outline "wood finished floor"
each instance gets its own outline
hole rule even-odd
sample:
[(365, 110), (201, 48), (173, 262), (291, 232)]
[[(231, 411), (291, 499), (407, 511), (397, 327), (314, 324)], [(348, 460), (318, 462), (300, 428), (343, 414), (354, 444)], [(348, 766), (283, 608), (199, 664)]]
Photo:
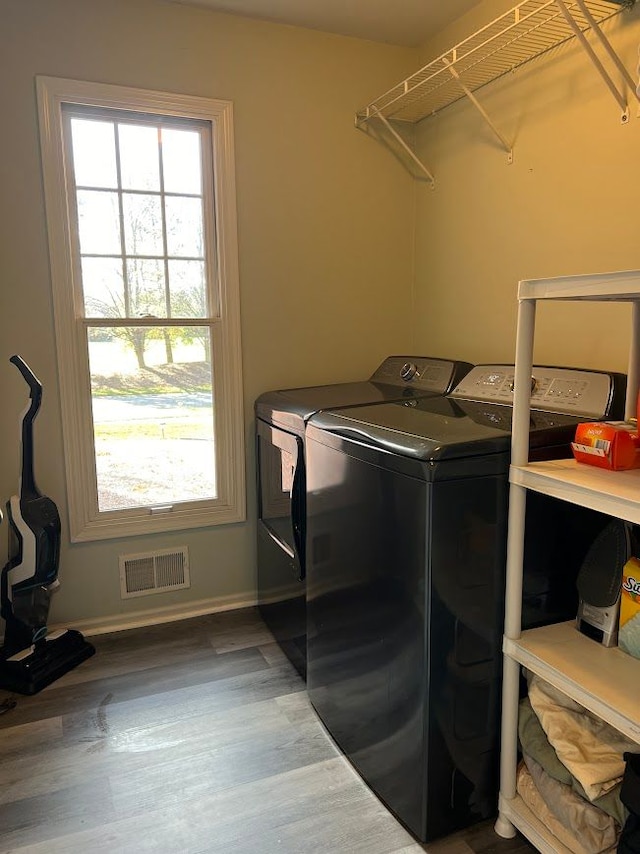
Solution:
[[(18, 706), (0, 717), (0, 851), (36, 854), (92, 854), (134, 852), (257, 854), (334, 854), (352, 852), (367, 854), (494, 854), (526, 854), (534, 850), (524, 839), (500, 840), (489, 821), (427, 846), (419, 845), (375, 797), (340, 754), (310, 706), (301, 680), (275, 643), (254, 608), (92, 638), (97, 654), (32, 698), (15, 695)], [(0, 702), (11, 695), (0, 690)]]

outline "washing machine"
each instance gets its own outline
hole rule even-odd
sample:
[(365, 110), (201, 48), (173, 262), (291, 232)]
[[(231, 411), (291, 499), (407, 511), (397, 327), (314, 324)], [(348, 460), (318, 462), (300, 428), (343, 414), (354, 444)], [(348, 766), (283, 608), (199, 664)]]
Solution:
[[(449, 396), (407, 400), (314, 415), (307, 424), (307, 563), (308, 691), (312, 703), (332, 737), (370, 787), (419, 841), (430, 841), (495, 814), (497, 808), (500, 698), (513, 366), (487, 365), (473, 367)], [(525, 551), (523, 623), (528, 627), (575, 618), (577, 603), (575, 579), (586, 550), (607, 518), (530, 492)], [(622, 417), (625, 376), (590, 371), (536, 367), (532, 381), (531, 458), (548, 459), (570, 456), (569, 444), (579, 421)]]
[(281, 647), (302, 676), (306, 679), (306, 615), (305, 592), (306, 559), (305, 554), (306, 520), (305, 425), (313, 414), (328, 408), (336, 408), (398, 400), (411, 400), (436, 394), (441, 395), (455, 387), (472, 366), (466, 362), (419, 356), (388, 356), (367, 381), (264, 392), (255, 402), (258, 511), (257, 533), (258, 597), (260, 612)]

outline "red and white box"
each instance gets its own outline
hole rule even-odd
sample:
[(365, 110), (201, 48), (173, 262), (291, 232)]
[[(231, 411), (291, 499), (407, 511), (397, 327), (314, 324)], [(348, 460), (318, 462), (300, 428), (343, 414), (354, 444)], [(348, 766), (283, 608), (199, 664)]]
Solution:
[(588, 422), (577, 425), (575, 439), (571, 446), (575, 459), (579, 462), (611, 470), (626, 470), (640, 467), (640, 440), (637, 430), (637, 425), (627, 422)]

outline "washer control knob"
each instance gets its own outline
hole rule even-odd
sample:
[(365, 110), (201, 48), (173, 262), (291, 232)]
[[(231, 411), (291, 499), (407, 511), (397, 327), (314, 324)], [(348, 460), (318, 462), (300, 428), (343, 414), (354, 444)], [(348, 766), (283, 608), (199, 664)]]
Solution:
[[(530, 385), (531, 395), (535, 392), (537, 386), (537, 382), (536, 378), (532, 375)], [(514, 380), (512, 380), (509, 385), (510, 391), (514, 393), (515, 385)]]
[(418, 372), (417, 364), (411, 362), (407, 362), (401, 367), (400, 372), (400, 376), (404, 381), (408, 382), (412, 380)]

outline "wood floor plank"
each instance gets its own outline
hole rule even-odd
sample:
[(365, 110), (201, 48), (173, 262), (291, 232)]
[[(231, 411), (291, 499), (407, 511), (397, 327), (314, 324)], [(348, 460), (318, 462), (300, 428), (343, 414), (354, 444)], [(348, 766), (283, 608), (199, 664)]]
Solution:
[(170, 634), (170, 642), (167, 643), (167, 630), (160, 631), (158, 626), (145, 630), (135, 630), (137, 637), (124, 643), (120, 632), (102, 635), (90, 640), (99, 653), (66, 674), (55, 684), (58, 688), (83, 682), (142, 671), (160, 666), (178, 666), (183, 662), (189, 662), (194, 654), (201, 652), (210, 655), (212, 646), (208, 627), (199, 621), (188, 621), (189, 629), (179, 633), (175, 631)]
[(282, 712), (292, 724), (319, 720), (309, 700), (306, 690), (303, 689), (299, 691), (275, 698), (275, 701)]
[[(110, 776), (110, 783), (116, 814), (123, 815), (143, 812), (152, 805), (174, 806), (178, 802), (200, 797), (206, 793), (275, 775), (300, 766), (313, 764), (336, 755), (335, 749), (316, 725), (311, 727), (304, 725), (294, 731), (288, 726), (269, 734), (256, 736), (248, 740), (209, 749), (186, 758), (174, 759), (155, 765), (153, 775), (149, 774), (147, 769)], [(180, 779), (180, 789), (175, 786), (175, 779)]]
[(205, 625), (212, 646), (219, 654), (223, 654), (240, 649), (250, 647), (258, 647), (273, 643), (273, 637), (265, 624), (257, 616), (256, 609), (248, 609), (244, 611), (227, 612), (224, 614), (214, 615)]
[(235, 709), (277, 698), (293, 688), (300, 688), (298, 680), (288, 667), (269, 670), (254, 670), (238, 675), (206, 682), (174, 688), (166, 691), (154, 690), (137, 697), (119, 699), (108, 691), (98, 704), (87, 710), (71, 711), (63, 717), (64, 738), (73, 741), (100, 738), (109, 734), (110, 728), (135, 730), (190, 720), (207, 714)]
[[(270, 671), (264, 659), (257, 650), (247, 649), (221, 656), (217, 656), (209, 651), (192, 655), (188, 666), (161, 665), (131, 674), (87, 680), (77, 684), (66, 685), (60, 680), (33, 697), (18, 697), (19, 710), (0, 716), (0, 729), (11, 725), (17, 714), (23, 723), (57, 715), (68, 716), (96, 709), (109, 697), (113, 706), (126, 700), (149, 696), (157, 697), (184, 688), (205, 689), (213, 682), (237, 678), (244, 674), (251, 674), (262, 671), (267, 678)], [(90, 669), (93, 658), (79, 666)]]
[(6, 851), (64, 835), (80, 827), (92, 827), (100, 829), (114, 820), (115, 816), (108, 781), (104, 780), (77, 785), (35, 796), (27, 797), (18, 802), (0, 805), (0, 850)]
[[(412, 837), (388, 812), (375, 797), (371, 796), (360, 800), (342, 803), (332, 809), (325, 810), (321, 800), (312, 815), (303, 816), (271, 828), (263, 828), (258, 837), (262, 851), (294, 851), (303, 839), (305, 854), (325, 854), (329, 852), (348, 852), (352, 854), (387, 854), (412, 843)], [(255, 853), (256, 837), (251, 838), (243, 833), (234, 838), (214, 839), (206, 850), (215, 854), (225, 854), (231, 850), (236, 854), (251, 854)]]
[(23, 757), (30, 756), (32, 760), (40, 751), (48, 751), (50, 747), (62, 738), (63, 730), (63, 725), (61, 716), (57, 716), (18, 725), (0, 730), (0, 754), (5, 762), (15, 756)]
[[(269, 665), (270, 666), (278, 666), (283, 665), (290, 666), (289, 662), (285, 654), (279, 645), (273, 641), (268, 644), (261, 644), (258, 648), (261, 653)], [(300, 679), (301, 684), (304, 688), (304, 683), (302, 679)]]

